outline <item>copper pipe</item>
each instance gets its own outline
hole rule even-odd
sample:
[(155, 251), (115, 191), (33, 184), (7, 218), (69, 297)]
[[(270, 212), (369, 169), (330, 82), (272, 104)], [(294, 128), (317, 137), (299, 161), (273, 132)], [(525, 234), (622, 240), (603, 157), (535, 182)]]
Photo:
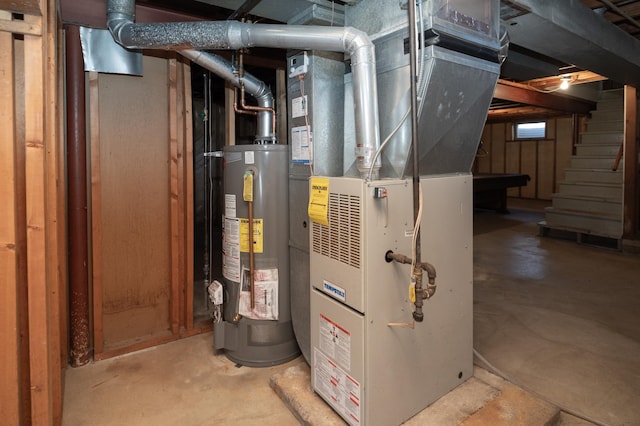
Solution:
[(240, 100), (241, 102), (240, 104), (243, 111), (236, 109), (236, 105), (234, 102), (234, 108), (236, 112), (243, 113), (247, 113), (252, 110), (257, 116), (257, 112), (270, 112), (272, 115), (272, 133), (275, 134), (276, 132), (276, 113), (274, 107), (264, 107), (247, 105), (245, 101), (245, 88), (243, 80), (244, 76), (244, 59), (243, 61), (244, 54), (243, 50), (240, 50), (238, 55), (236, 58), (236, 63), (238, 70), (238, 80), (240, 88), (241, 94)]
[(275, 134), (276, 132), (276, 124), (277, 116), (276, 112), (274, 108), (247, 105), (245, 102), (245, 92), (244, 85), (241, 81), (241, 106), (244, 110), (251, 111), (261, 112), (266, 111), (272, 113), (272, 133)]
[(66, 25), (66, 59), (67, 139), (68, 149), (67, 153), (68, 173), (67, 185), (68, 197), (69, 288), (70, 332), (70, 350), (71, 366), (78, 367), (87, 364), (91, 358), (90, 349), (89, 316), (88, 257), (87, 205), (86, 134), (85, 95), (85, 78), (79, 27), (74, 25)]
[(253, 310), (255, 307), (255, 294), (254, 259), (254, 250), (253, 243), (254, 245), (253, 231), (253, 202), (249, 200), (248, 205), (249, 237), (249, 256), (250, 278), (250, 291), (251, 309)]
[(237, 88), (234, 87), (234, 101), (233, 105), (234, 107), (234, 111), (239, 114), (249, 115), (253, 116), (257, 116), (258, 112), (249, 111), (238, 108), (237, 99)]

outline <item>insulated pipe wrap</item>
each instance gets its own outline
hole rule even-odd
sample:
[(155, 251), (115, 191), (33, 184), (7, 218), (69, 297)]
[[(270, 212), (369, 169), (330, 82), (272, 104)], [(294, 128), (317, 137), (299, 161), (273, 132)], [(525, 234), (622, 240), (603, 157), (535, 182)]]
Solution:
[(147, 48), (173, 50), (188, 49), (234, 49), (229, 43), (227, 35), (229, 23), (225, 22), (188, 22), (166, 23), (149, 23), (135, 24), (131, 22), (117, 21), (114, 27), (109, 22), (109, 27), (114, 32), (122, 45), (128, 48), (141, 49)]
[(377, 178), (381, 163), (380, 155), (374, 163), (375, 153), (380, 145), (376, 73), (375, 66), (375, 49), (365, 32), (349, 27), (329, 27), (298, 25), (249, 24), (231, 21), (134, 24), (131, 13), (135, 8), (135, 0), (107, 0), (107, 24), (117, 42), (128, 48), (146, 48), (175, 50), (196, 49), (239, 49), (253, 46), (274, 48), (316, 50), (347, 52), (351, 56), (352, 62), (356, 129), (357, 163), (360, 174), (364, 178), (372, 171), (371, 176)]
[(121, 14), (126, 16), (129, 20), (133, 21), (135, 18), (135, 2), (130, 0), (109, 0), (107, 3), (107, 14), (109, 17), (113, 14)]

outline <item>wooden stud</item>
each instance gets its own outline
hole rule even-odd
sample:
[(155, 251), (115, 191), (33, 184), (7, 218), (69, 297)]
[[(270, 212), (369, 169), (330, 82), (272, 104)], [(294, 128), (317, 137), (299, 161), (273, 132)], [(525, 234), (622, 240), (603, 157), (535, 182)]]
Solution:
[(45, 127), (46, 207), (46, 229), (47, 287), (49, 294), (49, 315), (47, 320), (49, 328), (50, 348), (50, 375), (53, 424), (60, 424), (62, 420), (62, 401), (63, 397), (62, 372), (67, 360), (61, 358), (63, 338), (64, 333), (61, 328), (63, 313), (60, 300), (65, 298), (64, 285), (66, 275), (63, 275), (66, 263), (66, 254), (64, 220), (60, 220), (63, 216), (64, 209), (63, 205), (64, 181), (61, 177), (60, 158), (65, 154), (60, 148), (59, 128), (61, 121), (58, 105), (58, 89), (59, 85), (58, 72), (58, 32), (59, 24), (55, 0), (47, 0), (46, 29), (43, 40), (46, 49), (45, 62)]
[(37, 17), (46, 15), (46, 1), (42, 2), (39, 0), (22, 0), (18, 1), (10, 0), (0, 0), (0, 10), (5, 10), (12, 11), (18, 13), (33, 15)]
[(40, 26), (28, 23), (24, 21), (16, 20), (11, 20), (11, 15), (9, 12), (9, 16), (4, 18), (0, 18), (0, 32), (6, 32), (10, 34), (32, 35), (37, 36), (42, 36), (42, 29)]
[(189, 281), (185, 279), (185, 230), (186, 226), (185, 211), (185, 160), (184, 156), (185, 144), (185, 135), (184, 131), (185, 121), (185, 97), (183, 80), (185, 64), (179, 60), (177, 64), (177, 73), (176, 77), (177, 93), (177, 112), (176, 116), (177, 136), (177, 148), (178, 168), (177, 172), (178, 182), (178, 213), (179, 271), (179, 320), (181, 329), (186, 326), (186, 288), (189, 285)]
[(225, 145), (235, 145), (236, 134), (235, 129), (235, 122), (234, 99), (235, 89), (233, 85), (229, 82), (225, 82)]
[(638, 163), (639, 148), (638, 132), (639, 134), (638, 121), (639, 115), (638, 104), (638, 97), (637, 88), (630, 86), (625, 86), (624, 91), (624, 104), (625, 120), (624, 143), (624, 182), (623, 205), (623, 238), (635, 240), (640, 239), (640, 184), (639, 180), (640, 167)]
[[(46, 51), (41, 37), (26, 35), (24, 39), (25, 47), (25, 100), (26, 146), (25, 150), (26, 170), (27, 246), (27, 266), (29, 297), (28, 301), (32, 423), (37, 424), (49, 424), (53, 422), (52, 404), (50, 338), (48, 323), (51, 305), (47, 286), (46, 222), (45, 131), (44, 63)], [(25, 16), (25, 21), (42, 27), (42, 17)]]
[[(63, 218), (67, 218), (66, 199), (66, 191), (62, 188), (66, 188), (65, 169), (65, 148), (61, 138), (65, 133), (65, 124), (59, 108), (55, 107), (57, 128), (56, 137), (56, 154), (52, 161), (57, 160), (57, 201), (58, 205), (57, 212), (58, 252), (59, 260), (57, 264), (58, 268), (58, 309), (59, 315), (58, 330), (59, 336), (58, 341), (59, 347), (57, 364), (60, 370), (59, 383), (54, 383), (54, 391), (60, 395), (55, 395), (54, 416), (54, 422), (61, 424), (64, 385), (65, 379), (64, 371), (67, 367), (68, 359), (67, 318), (68, 306), (67, 302), (68, 296), (67, 285), (67, 252), (67, 222)], [(57, 32), (57, 48), (53, 51), (57, 52), (57, 76), (64, 76), (64, 51), (63, 46), (64, 40), (63, 29), (60, 16), (49, 15), (51, 20), (55, 20), (56, 24), (49, 27)], [(64, 83), (62, 78), (56, 78), (57, 86), (56, 105), (61, 101), (60, 95), (64, 90)], [(49, 10), (58, 10), (50, 5)], [(56, 0), (48, 0), (54, 4)]]
[(170, 244), (171, 250), (171, 281), (170, 318), (171, 330), (173, 334), (179, 333), (180, 306), (180, 298), (179, 294), (180, 286), (180, 260), (179, 253), (181, 249), (179, 234), (180, 223), (179, 218), (179, 208), (178, 203), (179, 199), (178, 156), (177, 123), (177, 62), (175, 58), (168, 60), (168, 68), (169, 90), (168, 96), (169, 102), (169, 137), (170, 159), (170, 216), (171, 238)]
[(99, 81), (98, 72), (89, 72), (90, 131), (91, 159), (91, 189), (92, 257), (93, 319), (93, 326), (94, 356), (97, 360), (104, 349), (103, 308), (102, 300), (103, 296), (102, 265), (101, 261), (102, 255), (101, 198), (100, 142)]
[(21, 413), (25, 424), (31, 424), (31, 388), (30, 377), (28, 297), (28, 269), (26, 252), (27, 242), (27, 224), (25, 160), (25, 126), (24, 102), (25, 96), (25, 79), (24, 40), (14, 39), (15, 74), (14, 72), (16, 94), (15, 99), (16, 103), (15, 128), (16, 135), (15, 152), (15, 170), (20, 171), (15, 174), (16, 198), (16, 214), (17, 246), (20, 254), (18, 258), (18, 283), (22, 283), (18, 289), (18, 302), (20, 341), (20, 383)]
[(288, 144), (287, 115), (288, 115), (287, 108), (288, 107), (287, 100), (287, 77), (285, 69), (279, 67), (276, 71), (276, 93), (277, 129), (278, 143), (283, 144)]
[(191, 75), (191, 68), (189, 64), (184, 64), (183, 84), (184, 96), (184, 142), (185, 146), (184, 151), (185, 174), (184, 178), (185, 184), (185, 218), (186, 222), (185, 227), (185, 273), (184, 280), (186, 288), (185, 294), (186, 302), (186, 326), (187, 330), (193, 329), (193, 324), (194, 320), (193, 316), (194, 288), (193, 284), (194, 278), (194, 229), (193, 192), (193, 139), (192, 116), (192, 98)]
[[(4, 348), (0, 353), (0, 413), (0, 417), (8, 424), (20, 424), (20, 363), (18, 305), (18, 274), (16, 218), (16, 173), (20, 173), (15, 166), (15, 102), (14, 79), (14, 43), (12, 34), (0, 32), (0, 73), (3, 77), (0, 81), (0, 122), (5, 124), (0, 127), (0, 195), (3, 205), (0, 211), (0, 272), (0, 298), (4, 306), (0, 311), (0, 339)], [(0, 18), (11, 17), (10, 12), (0, 11)]]

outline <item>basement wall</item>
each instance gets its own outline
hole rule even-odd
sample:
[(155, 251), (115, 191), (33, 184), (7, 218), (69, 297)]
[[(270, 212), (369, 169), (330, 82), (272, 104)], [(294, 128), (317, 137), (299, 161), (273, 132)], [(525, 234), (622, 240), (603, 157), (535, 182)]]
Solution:
[(528, 121), (546, 121), (546, 134), (544, 138), (538, 139), (516, 140), (514, 129), (516, 123), (490, 123), (485, 126), (481, 138), (482, 144), (473, 166), (473, 173), (520, 173), (529, 175), (531, 179), (526, 186), (518, 188), (508, 188), (508, 197), (544, 200), (550, 200), (553, 193), (558, 191), (559, 184), (564, 178), (564, 170), (569, 166), (574, 144), (572, 116), (541, 119)]

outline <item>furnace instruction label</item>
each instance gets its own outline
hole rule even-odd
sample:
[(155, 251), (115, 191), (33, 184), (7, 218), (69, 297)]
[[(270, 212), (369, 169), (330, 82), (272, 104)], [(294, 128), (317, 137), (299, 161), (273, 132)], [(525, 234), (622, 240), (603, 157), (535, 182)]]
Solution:
[(321, 350), (347, 370), (351, 369), (350, 361), (351, 357), (351, 336), (350, 332), (339, 325), (322, 314), (320, 314), (319, 329), (319, 345)]
[(314, 389), (350, 424), (354, 426), (359, 425), (361, 420), (360, 389), (360, 383), (343, 370), (320, 350), (314, 347)]
[(292, 99), (292, 118), (296, 118), (301, 117), (307, 115), (307, 97), (306, 94), (303, 98), (302, 96)]
[(223, 253), (223, 276), (228, 279), (234, 282), (240, 282), (240, 220), (234, 217), (225, 217), (223, 221), (224, 226), (223, 233), (223, 245), (222, 249)]
[(310, 219), (318, 224), (329, 225), (328, 215), (329, 193), (329, 178), (311, 177), (308, 212)]
[(312, 135), (307, 126), (300, 126), (291, 128), (291, 139), (292, 161), (295, 163), (310, 164), (312, 157)]

